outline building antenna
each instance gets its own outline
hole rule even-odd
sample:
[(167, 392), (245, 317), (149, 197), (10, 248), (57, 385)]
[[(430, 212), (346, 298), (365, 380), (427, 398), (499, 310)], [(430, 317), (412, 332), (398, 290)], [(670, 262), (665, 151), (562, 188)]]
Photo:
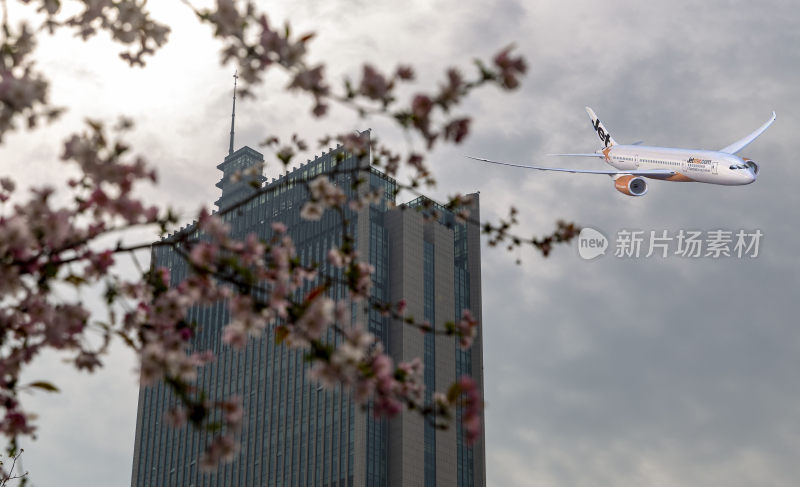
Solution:
[(234, 80), (233, 104), (231, 122), (230, 138), (229, 147), (229, 155), (233, 154), (234, 140), (234, 131), (235, 111), (236, 93), (236, 89), (238, 78), (238, 69), (233, 76)]

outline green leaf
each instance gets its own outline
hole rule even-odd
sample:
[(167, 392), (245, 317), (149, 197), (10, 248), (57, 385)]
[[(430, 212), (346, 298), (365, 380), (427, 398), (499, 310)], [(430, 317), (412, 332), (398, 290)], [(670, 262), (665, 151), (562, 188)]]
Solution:
[(448, 390), (447, 395), (448, 402), (454, 404), (457, 400), (461, 393), (461, 385), (457, 382), (452, 384)]
[(87, 280), (83, 277), (72, 274), (70, 274), (64, 278), (64, 281), (76, 287), (78, 287), (82, 285), (87, 284)]
[(119, 291), (116, 285), (110, 282), (107, 282), (107, 286), (104, 295), (105, 300), (108, 305), (110, 305), (115, 301), (119, 294)]
[(286, 338), (289, 334), (289, 329), (285, 326), (279, 326), (275, 328), (275, 340), (276, 344), (281, 344)]
[(42, 268), (41, 273), (44, 280), (52, 278), (57, 275), (59, 269), (59, 265), (53, 262), (47, 262)]
[(48, 392), (60, 392), (60, 390), (54, 385), (48, 382), (44, 381), (36, 381), (27, 385), (27, 387), (39, 388)]

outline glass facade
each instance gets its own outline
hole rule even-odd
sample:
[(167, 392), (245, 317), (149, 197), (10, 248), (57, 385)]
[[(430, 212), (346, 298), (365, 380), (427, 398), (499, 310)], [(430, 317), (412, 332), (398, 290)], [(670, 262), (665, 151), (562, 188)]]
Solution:
[[(467, 238), (466, 225), (457, 223), (454, 227), (454, 248), (455, 252), (454, 273), (455, 317), (460, 318), (463, 311), (470, 308), (470, 277), (467, 262)], [(475, 460), (473, 448), (469, 447), (466, 443), (462, 426), (461, 414), (460, 409), (457, 413), (457, 453), (458, 487), (470, 487), (475, 485), (474, 464)], [(456, 376), (460, 377), (464, 375), (474, 376), (471, 350), (463, 350), (456, 343), (455, 347), (456, 365)]]
[[(446, 208), (425, 197), (420, 197), (408, 203), (409, 207), (419, 210), (427, 219), (436, 220), (440, 224), (453, 229), (453, 245), (454, 265), (453, 290), (455, 307), (454, 316), (456, 320), (460, 318), (464, 310), (470, 309), (471, 280), (469, 269), (469, 261), (467, 224), (458, 220), (453, 213)], [(471, 487), (476, 485), (475, 464), (475, 450), (466, 443), (462, 425), (460, 409), (456, 414), (457, 450), (457, 487)], [(429, 242), (425, 242), (425, 276), (425, 319), (435, 323), (433, 296), (428, 294), (428, 289), (434, 289), (433, 272), (434, 265), (433, 258), (434, 246)], [(464, 375), (475, 376), (472, 361), (472, 350), (463, 350), (455, 341), (455, 376), (460, 377)], [(429, 444), (435, 445), (435, 436), (430, 434), (433, 439), (429, 441), (429, 432), (430, 426), (426, 424), (425, 437), (426, 459), (426, 469), (425, 482), (428, 487), (430, 478), (435, 479), (435, 470), (428, 472)], [(434, 363), (435, 355), (431, 355), (429, 360), (429, 350), (434, 350), (432, 337), (427, 335), (425, 340), (426, 390), (430, 390), (427, 364)], [(430, 371), (431, 381), (434, 371)], [(431, 449), (435, 452), (435, 446)]]
[[(213, 399), (241, 396), (246, 416), (241, 434), (241, 449), (236, 459), (210, 475), (199, 471), (198, 459), (210, 437), (189, 427), (175, 428), (164, 425), (163, 414), (178, 402), (163, 384), (140, 388), (132, 486), (250, 486), (389, 487), (398, 473), (389, 471), (388, 457), (392, 454), (388, 420), (362, 413), (347, 391), (323, 388), (308, 379), (309, 368), (301, 352), (277, 344), (269, 327), (261, 339), (251, 339), (242, 350), (231, 349), (221, 341), (221, 329), (228, 321), (228, 312), (224, 303), (192, 308), (188, 318), (198, 325), (192, 348), (213, 351), (217, 358), (214, 363), (199, 370), (197, 385)], [(384, 201), (359, 211), (345, 210), (349, 234), (355, 236), (358, 253), (374, 266), (373, 297), (388, 301), (390, 288), (389, 239), (384, 217), (393, 207), (397, 183), (373, 168), (354, 171), (365, 162), (338, 147), (264, 185), (268, 190), (223, 216), (237, 239), (252, 233), (268, 241), (272, 222), (284, 222), (295, 243), (298, 256), (304, 264), (318, 263), (322, 274), (335, 271), (326, 262), (327, 250), (343, 242), (340, 214), (327, 210), (318, 222), (300, 219), (300, 210), (308, 196), (302, 182), (337, 168), (353, 171), (338, 173), (333, 180), (351, 196), (355, 190), (352, 184), (360, 174), (371, 188), (384, 188)], [(240, 200), (244, 193), (239, 183), (230, 181), (234, 171), (246, 170), (264, 160), (259, 153), (246, 147), (227, 157), (219, 167), (225, 175), (218, 185), (224, 191), (217, 204), (223, 209)], [(458, 250), (460, 232), (455, 229), (455, 311), (469, 307), (469, 276), (466, 271), (467, 251), (465, 237), (462, 251)], [(426, 320), (435, 323), (434, 247), (429, 243), (424, 244), (424, 311)], [(424, 427), (424, 475), (426, 487), (437, 484), (437, 431), (431, 426)], [(173, 286), (186, 277), (188, 269), (182, 259), (166, 246), (153, 248), (154, 265), (169, 267)], [(471, 448), (465, 446), (459, 429), (457, 455), (459, 485), (484, 485), (473, 481)], [(389, 348), (391, 320), (374, 310), (362, 311), (369, 328)], [(434, 390), (435, 350), (433, 335), (424, 336), (425, 390)], [(456, 352), (456, 370), (471, 373), (470, 354)], [(336, 300), (346, 295), (342, 286), (329, 291)], [(315, 287), (315, 282), (308, 282), (303, 293)], [(193, 232), (191, 225), (180, 231)], [(459, 267), (459, 254), (465, 265)], [(338, 339), (331, 333), (328, 340)], [(354, 316), (361, 312), (354, 307)]]
[[(388, 479), (387, 464), (386, 459), (388, 455), (388, 421), (384, 419), (377, 419), (370, 410), (366, 420), (366, 486), (382, 487), (387, 485)], [(388, 299), (388, 254), (386, 230), (384, 226), (383, 217), (384, 210), (370, 208), (369, 243), (369, 263), (374, 266), (375, 270), (372, 280), (372, 293), (375, 298), (384, 301)], [(388, 319), (376, 310), (368, 309), (368, 330), (381, 340), (384, 344), (388, 343)], [(379, 187), (385, 181), (375, 173), (370, 173), (371, 187)], [(384, 188), (385, 194), (394, 194), (394, 188)]]
[[(424, 306), (424, 320), (430, 324), (436, 323), (435, 314), (435, 281), (434, 244), (425, 240), (424, 247), (423, 282)], [(425, 487), (436, 487), (436, 431), (431, 421), (426, 421), (424, 425), (424, 469)], [(432, 400), (432, 393), (435, 389), (435, 334), (428, 333), (424, 335), (424, 368), (425, 402), (429, 404)]]

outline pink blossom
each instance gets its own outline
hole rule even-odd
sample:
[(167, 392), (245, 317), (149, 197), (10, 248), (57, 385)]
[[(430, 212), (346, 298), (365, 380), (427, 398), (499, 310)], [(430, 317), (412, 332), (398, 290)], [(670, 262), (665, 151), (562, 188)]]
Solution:
[(230, 231), (230, 226), (223, 221), (219, 216), (209, 214), (204, 210), (202, 210), (198, 218), (198, 223), (199, 229), (209, 236), (213, 241), (222, 242), (226, 241)]
[(357, 301), (365, 299), (369, 296), (374, 268), (372, 265), (366, 262), (359, 262), (351, 265), (351, 285), (350, 294), (352, 298)]
[(433, 327), (430, 322), (429, 320), (423, 320), (423, 322), (419, 324), (419, 328), (422, 333), (424, 334), (429, 333), (433, 331)]
[(324, 207), (339, 206), (343, 205), (348, 200), (343, 190), (331, 182), (327, 176), (322, 175), (317, 177), (309, 183), (309, 188), (311, 195), (311, 199)]
[(396, 76), (402, 80), (409, 81), (414, 79), (414, 71), (412, 67), (408, 65), (399, 65), (396, 70)]
[(457, 103), (462, 94), (462, 90), (464, 89), (464, 83), (463, 78), (459, 71), (454, 68), (447, 69), (447, 82), (441, 89), (438, 101), (445, 106), (449, 106), (455, 103)]
[(180, 427), (186, 424), (187, 417), (185, 408), (181, 406), (177, 406), (170, 409), (164, 413), (164, 421), (168, 424), (173, 427)]
[(240, 323), (231, 323), (222, 328), (222, 341), (238, 349), (243, 348), (246, 344), (249, 337), (247, 332)]
[(324, 67), (320, 65), (310, 69), (301, 69), (295, 76), (289, 86), (291, 88), (300, 89), (314, 93), (318, 93), (322, 94), (327, 93), (328, 89), (324, 82)]
[(387, 394), (378, 395), (373, 404), (373, 413), (375, 417), (380, 417), (385, 416), (391, 418), (401, 412), (403, 407), (401, 402)]
[(142, 385), (151, 385), (163, 376), (163, 368), (161, 364), (164, 355), (163, 348), (155, 343), (151, 343), (146, 346), (142, 352), (140, 358), (140, 380)]
[(362, 79), (359, 88), (360, 93), (366, 97), (375, 100), (385, 100), (390, 86), (385, 77), (372, 66), (366, 63), (363, 67)]
[(423, 374), (424, 365), (419, 357), (417, 357), (408, 362), (402, 362), (397, 365), (397, 369), (403, 378), (399, 383), (398, 392), (400, 396), (413, 403), (417, 404), (422, 401), (424, 391)]
[(328, 262), (333, 266), (337, 268), (342, 268), (345, 264), (345, 257), (341, 250), (337, 248), (333, 248), (328, 251), (327, 258)]
[(469, 310), (465, 309), (462, 314), (461, 320), (455, 325), (458, 333), (460, 346), (464, 349), (470, 348), (477, 333), (477, 329), (478, 323)]
[(462, 142), (465, 139), (469, 132), (470, 119), (465, 117), (466, 118), (461, 118), (455, 119), (448, 123), (444, 128), (444, 136), (446, 140), (451, 140), (457, 144)]
[(260, 336), (266, 326), (267, 322), (271, 320), (274, 315), (274, 311), (270, 309), (266, 308), (260, 311), (256, 309), (255, 303), (250, 296), (242, 295), (234, 295), (229, 299), (228, 304), (231, 315), (231, 322), (223, 328), (223, 341), (237, 348), (242, 348), (246, 343), (249, 336)]
[(86, 370), (89, 372), (93, 372), (97, 368), (101, 366), (102, 364), (95, 353), (91, 353), (83, 351), (75, 358), (75, 364), (77, 369), (82, 370)]
[(347, 387), (355, 386), (356, 400), (360, 403), (365, 403), (374, 388), (374, 377), (371, 375), (363, 376), (363, 368), (369, 354), (377, 349), (372, 346), (375, 342), (375, 337), (360, 327), (356, 326), (343, 329), (344, 340), (333, 352), (329, 360), (316, 360), (310, 372), (310, 377), (326, 386), (332, 387), (339, 383)]
[(242, 400), (240, 396), (233, 396), (220, 404), (220, 408), (223, 412), (225, 425), (231, 430), (236, 432), (240, 431), (244, 420), (244, 411), (241, 404)]
[(415, 119), (414, 123), (416, 127), (427, 129), (430, 122), (428, 118), (433, 107), (433, 102), (427, 95), (416, 95), (412, 101), (412, 113)]
[(313, 365), (309, 371), (309, 379), (319, 383), (327, 387), (332, 387), (339, 383), (343, 378), (338, 367), (337, 367), (330, 362), (323, 360), (318, 360)]
[(384, 416), (391, 417), (402, 411), (402, 404), (398, 399), (398, 394), (399, 384), (394, 375), (394, 369), (391, 358), (384, 354), (379, 354), (373, 360), (371, 366), (374, 384), (373, 413), (376, 417)]
[(89, 266), (87, 270), (87, 276), (100, 277), (106, 274), (108, 270), (114, 263), (113, 252), (109, 249), (98, 253), (91, 252), (88, 257), (89, 261)]
[(344, 148), (347, 152), (359, 156), (366, 154), (369, 149), (369, 139), (363, 136), (359, 133), (349, 133), (339, 137)]
[(458, 383), (461, 390), (461, 394), (465, 397), (462, 402), (462, 407), (463, 411), (462, 418), (462, 426), (464, 430), (467, 443), (472, 445), (478, 439), (481, 433), (481, 412), (483, 408), (483, 404), (477, 384), (470, 376), (462, 376)]
[(331, 356), (330, 363), (334, 366), (344, 369), (346, 373), (353, 374), (358, 372), (358, 366), (368, 355), (370, 346), (375, 342), (375, 337), (359, 327), (353, 327), (345, 330), (345, 341), (336, 348)]
[(239, 12), (233, 0), (217, 0), (217, 9), (210, 15), (210, 19), (217, 28), (217, 35), (223, 37), (240, 35), (244, 25), (244, 19)]
[(270, 296), (269, 301), (269, 305), (272, 310), (274, 310), (277, 316), (283, 319), (286, 319), (288, 315), (288, 307), (291, 305), (284, 295), (276, 293), (274, 289)]
[(300, 217), (306, 220), (313, 221), (318, 221), (322, 216), (324, 212), (324, 208), (321, 204), (311, 201), (307, 201), (303, 206), (300, 213)]
[(435, 391), (432, 395), (432, 400), (435, 405), (440, 408), (449, 408), (449, 404), (450, 402), (445, 394), (441, 392)]
[(494, 63), (500, 70), (501, 85), (507, 89), (514, 89), (518, 87), (519, 83), (519, 77), (526, 72), (527, 66), (524, 60), (521, 56), (516, 57), (512, 57), (511, 52), (514, 46), (509, 46), (497, 54), (494, 59)]
[(415, 153), (411, 153), (408, 158), (407, 163), (416, 170), (419, 175), (424, 175), (428, 173), (427, 169), (424, 164), (424, 159), (422, 155)]
[[(350, 311), (351, 305), (347, 301), (341, 300), (335, 303), (335, 309), (334, 313), (335, 321), (344, 326), (349, 326), (351, 322), (351, 316)], [(349, 332), (345, 329), (344, 335), (350, 337)]]
[(230, 433), (216, 436), (206, 448), (205, 452), (201, 455), (200, 462), (200, 469), (206, 472), (213, 472), (217, 470), (220, 462), (226, 462), (232, 460), (241, 446)]
[(310, 303), (305, 311), (295, 324), (297, 331), (294, 335), (296, 339), (292, 343), (302, 343), (308, 340), (316, 340), (320, 338), (325, 330), (333, 323), (334, 317), (335, 303), (330, 298), (323, 296), (318, 296)]
[(193, 265), (205, 270), (212, 271), (216, 270), (217, 253), (218, 247), (212, 244), (204, 242), (194, 244), (189, 255), (189, 260)]
[(328, 109), (328, 105), (320, 100), (322, 99), (317, 99), (312, 110), (312, 114), (317, 117), (322, 117), (327, 114)]
[(8, 177), (3, 177), (1, 178), (0, 179), (0, 187), (4, 191), (8, 193), (10, 193), (14, 191), (16, 186), (13, 180), (12, 180)]
[(382, 379), (393, 375), (393, 370), (392, 359), (387, 355), (382, 354), (377, 356), (374, 360), (372, 364), (372, 371), (376, 378)]
[(31, 419), (35, 419), (35, 415), (23, 412), (22, 410), (16, 408), (16, 405), (12, 402), (13, 406), (6, 403), (6, 411), (5, 416), (0, 424), (0, 429), (6, 436), (15, 437), (24, 434), (32, 434), (35, 429), (30, 422)]
[(367, 207), (372, 204), (379, 204), (383, 198), (384, 192), (383, 188), (376, 188), (378, 189), (371, 190), (364, 193), (355, 198), (351, 199), (348, 204), (351, 210), (355, 211), (359, 211)]

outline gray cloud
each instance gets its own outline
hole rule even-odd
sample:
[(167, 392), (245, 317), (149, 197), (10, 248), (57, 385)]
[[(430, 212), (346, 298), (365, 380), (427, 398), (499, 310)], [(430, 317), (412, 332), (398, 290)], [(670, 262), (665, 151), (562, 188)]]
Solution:
[[(559, 247), (547, 261), (528, 251), (510, 255), (495, 249), (483, 249), (484, 333), (487, 415), (487, 467), (490, 486), (575, 486), (792, 485), (798, 476), (800, 390), (794, 377), (800, 355), (797, 291), (800, 286), (797, 173), (793, 147), (800, 109), (797, 10), (793, 1), (632, 4), (628, 2), (506, 2), (488, 6), (478, 2), (411, 3), (403, 12), (382, 4), (356, 2), (337, 9), (325, 3), (284, 6), (276, 17), (298, 15), (303, 26), (320, 26), (313, 46), (336, 80), (352, 71), (364, 57), (388, 68), (403, 60), (420, 65), (420, 79), (434, 80), (441, 65), (467, 65), (474, 56), (487, 57), (513, 40), (531, 68), (524, 85), (511, 96), (487, 88), (467, 105), (477, 114), (471, 139), (462, 147), (440, 150), (432, 158), (440, 185), (430, 192), (439, 197), (458, 191), (481, 191), (482, 215), (489, 218), (505, 215), (509, 203), (521, 209), (522, 233), (545, 233), (561, 216), (600, 230), (612, 238), (619, 230), (760, 229), (765, 236), (757, 259), (619, 259), (610, 254), (590, 263), (580, 260), (574, 247)], [(181, 56), (193, 43), (180, 40), (183, 30), (199, 35), (181, 24), (173, 27), (177, 49), (147, 75), (187, 84), (172, 100), (154, 95), (136, 139), (162, 171), (162, 185), (147, 194), (190, 211), (217, 198), (217, 164), (227, 149), (230, 72), (217, 67), (215, 50), (191, 68), (209, 83), (181, 76)], [(105, 485), (126, 484), (132, 455), (136, 387), (131, 362), (121, 359), (93, 383), (66, 374), (64, 401), (54, 406), (49, 396), (35, 403), (42, 416), (42, 436), (29, 447), (27, 467), (38, 485), (84, 485), (87, 472), (97, 472)], [(596, 140), (582, 109), (590, 104), (619, 141), (718, 149), (754, 129), (775, 109), (779, 120), (744, 154), (762, 163), (758, 182), (744, 188), (653, 182), (646, 198), (628, 198), (616, 192), (607, 177), (552, 174), (483, 166), (463, 158), (466, 153), (519, 162), (588, 167), (595, 161), (546, 158), (544, 153), (596, 150)], [(337, 111), (330, 123), (307, 121), (308, 100), (277, 94), (286, 81), (277, 74), (254, 100), (240, 104), (237, 142), (255, 147), (267, 132), (315, 134), (370, 125), (380, 137), (402, 145), (405, 141), (379, 121), (360, 122)], [(39, 151), (35, 138), (17, 137), (0, 150), (0, 159)]]

